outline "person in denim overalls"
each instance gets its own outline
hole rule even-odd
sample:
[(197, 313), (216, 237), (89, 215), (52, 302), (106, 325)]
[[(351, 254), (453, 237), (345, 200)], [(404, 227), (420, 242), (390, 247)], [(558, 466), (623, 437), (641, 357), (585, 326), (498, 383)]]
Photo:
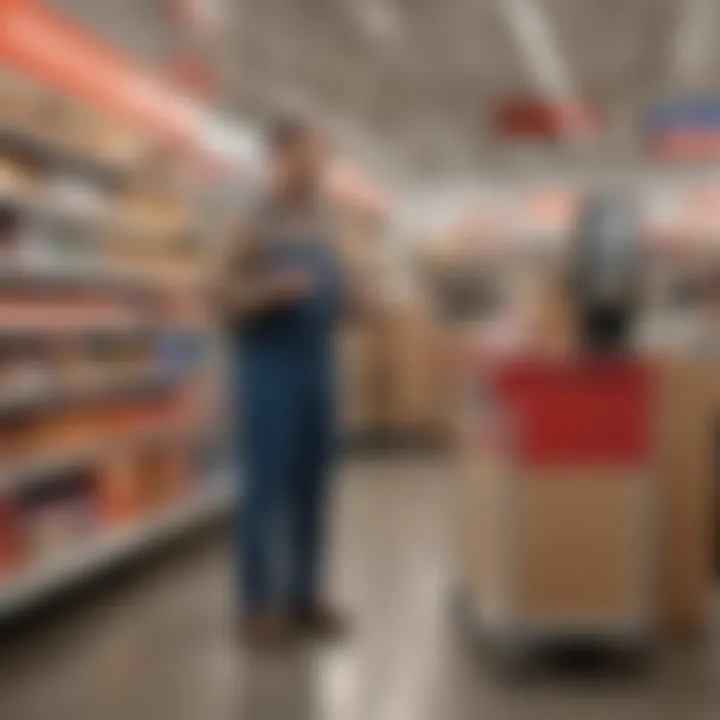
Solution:
[(262, 648), (282, 646), (303, 630), (328, 635), (341, 630), (340, 618), (321, 602), (323, 532), (334, 437), (334, 336), (339, 317), (340, 289), (338, 266), (317, 197), (322, 153), (310, 129), (295, 121), (285, 121), (276, 127), (270, 138), (270, 189), (249, 220), (247, 230), (235, 239), (232, 258), (225, 268), (221, 303), (231, 331), (236, 416), (240, 462), (244, 471), (242, 513), (238, 519), (236, 553), (243, 604), (243, 637), (250, 646)]

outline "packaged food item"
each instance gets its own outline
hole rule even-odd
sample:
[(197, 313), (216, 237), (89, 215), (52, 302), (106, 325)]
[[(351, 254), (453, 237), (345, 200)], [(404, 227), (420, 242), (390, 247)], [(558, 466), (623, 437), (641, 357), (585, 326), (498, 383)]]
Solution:
[(8, 156), (0, 156), (0, 196), (12, 200), (21, 202), (28, 197), (31, 190), (32, 182), (33, 178), (27, 167), (16, 159)]
[(186, 449), (170, 441), (169, 443), (147, 448), (138, 457), (138, 467), (144, 508), (149, 511), (157, 511), (174, 503), (184, 496), (189, 486), (190, 471)]
[(12, 389), (14, 380), (13, 376), (14, 364), (12, 356), (0, 350), (0, 393), (4, 394), (7, 391)]
[(143, 509), (143, 499), (141, 495), (136, 458), (126, 453), (122, 453), (116, 457), (109, 458), (99, 469), (97, 479), (97, 495), (100, 518), (104, 525), (111, 527), (128, 523), (140, 515)]
[(168, 505), (176, 504), (188, 495), (191, 486), (192, 470), (192, 461), (191, 454), (187, 445), (177, 442), (170, 445), (164, 458), (159, 484), (164, 503)]
[(29, 551), (33, 562), (42, 562), (77, 549), (87, 538), (96, 534), (98, 530), (98, 521), (92, 490), (91, 475), (87, 472), (74, 472), (57, 476), (50, 482), (43, 486), (33, 488), (24, 493), (23, 504), (27, 526)]
[(36, 430), (38, 421), (31, 412), (10, 413), (0, 418), (0, 457), (3, 463), (12, 466), (24, 458), (31, 457), (31, 453), (36, 450), (35, 444), (37, 439)]
[(97, 416), (95, 408), (91, 407), (68, 408), (69, 409), (54, 413), (48, 420), (45, 442), (45, 446), (51, 446), (59, 452), (69, 453), (75, 450), (92, 446), (101, 430), (96, 423)]
[(21, 216), (19, 210), (14, 205), (0, 201), (0, 263), (4, 266), (17, 264), (20, 255), (21, 229)]
[(63, 387), (80, 385), (87, 380), (86, 361), (81, 348), (70, 336), (59, 340), (52, 346), (50, 361), (58, 384)]
[(24, 519), (21, 509), (14, 498), (6, 498), (0, 497), (0, 579), (18, 574), (27, 562), (28, 553)]

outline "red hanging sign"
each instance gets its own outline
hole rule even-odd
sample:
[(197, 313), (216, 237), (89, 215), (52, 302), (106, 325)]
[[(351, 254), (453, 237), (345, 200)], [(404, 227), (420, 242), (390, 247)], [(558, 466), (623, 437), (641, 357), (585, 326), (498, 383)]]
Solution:
[(496, 112), (493, 119), (494, 128), (500, 136), (508, 138), (531, 138), (551, 140), (560, 139), (570, 136), (590, 136), (596, 131), (597, 119), (587, 107), (577, 104), (563, 106), (540, 100), (531, 100), (511, 101), (502, 105)]

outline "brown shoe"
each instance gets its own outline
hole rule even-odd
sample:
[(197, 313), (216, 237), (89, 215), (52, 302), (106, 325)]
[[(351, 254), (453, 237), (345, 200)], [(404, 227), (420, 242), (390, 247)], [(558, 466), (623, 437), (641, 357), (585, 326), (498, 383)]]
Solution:
[(349, 633), (349, 623), (339, 612), (330, 607), (323, 605), (315, 605), (310, 607), (297, 609), (293, 615), (295, 626), (300, 633), (324, 640), (339, 640)]
[(263, 612), (249, 614), (243, 618), (241, 628), (241, 639), (245, 646), (253, 653), (271, 654), (280, 653), (291, 648), (296, 638), (295, 627), (289, 622), (287, 617), (278, 613)]

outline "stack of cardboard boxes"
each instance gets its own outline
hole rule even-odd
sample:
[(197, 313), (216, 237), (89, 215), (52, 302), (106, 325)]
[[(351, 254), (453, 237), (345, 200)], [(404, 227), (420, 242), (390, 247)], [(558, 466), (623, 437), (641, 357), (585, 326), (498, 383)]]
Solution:
[(342, 378), (345, 430), (352, 437), (389, 440), (436, 441), (446, 437), (446, 420), (449, 401), (443, 387), (447, 374), (443, 369), (447, 349), (442, 326), (415, 287), (411, 271), (403, 259), (395, 256), (390, 241), (349, 233), (345, 238), (344, 253), (352, 284), (373, 312), (361, 313), (345, 328), (342, 339)]
[(346, 331), (342, 343), (343, 352), (342, 363), (343, 370), (344, 414), (347, 432), (354, 435), (410, 440), (441, 440), (447, 435), (447, 414), (450, 402), (444, 385), (447, 375), (444, 370), (446, 348), (442, 326), (431, 316), (415, 309), (411, 310), (385, 310), (380, 318)]

